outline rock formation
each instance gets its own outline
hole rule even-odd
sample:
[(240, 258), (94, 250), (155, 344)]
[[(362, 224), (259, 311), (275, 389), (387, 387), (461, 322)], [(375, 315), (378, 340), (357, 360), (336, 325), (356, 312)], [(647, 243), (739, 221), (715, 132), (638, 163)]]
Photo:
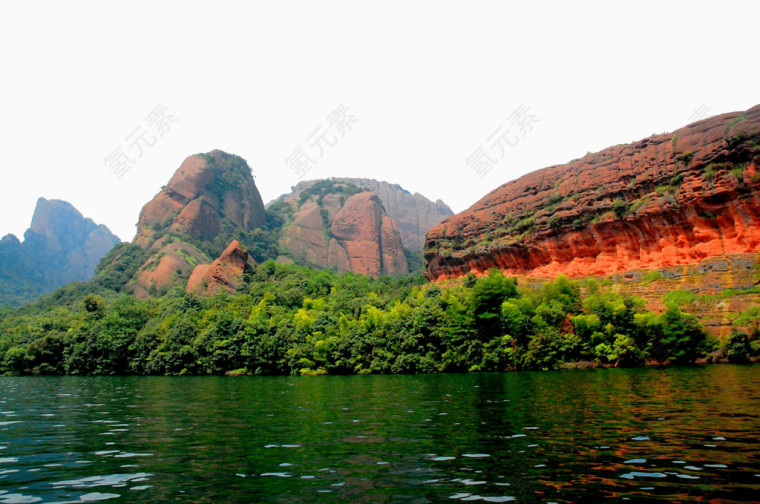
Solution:
[(92, 277), (98, 263), (120, 240), (105, 226), (95, 224), (91, 219), (85, 218), (69, 202), (40, 198), (37, 203), (30, 228), (25, 232), (23, 243), (12, 235), (5, 236), (0, 243), (0, 305), (17, 305), (31, 301), (41, 294), (49, 292), (71, 281), (87, 281)]
[[(337, 183), (352, 184), (358, 187), (367, 189), (377, 194), (388, 216), (397, 223), (401, 236), (403, 247), (413, 251), (421, 251), (425, 240), (426, 233), (434, 226), (445, 218), (453, 214), (450, 208), (441, 200), (433, 202), (418, 193), (412, 194), (397, 184), (363, 178), (350, 178), (334, 177), (329, 179)], [(283, 200), (289, 197), (297, 197), (320, 180), (300, 181), (292, 190), (290, 194), (281, 196), (278, 200)]]
[(153, 253), (145, 263), (137, 272), (132, 285), (133, 292), (137, 297), (144, 298), (157, 295), (168, 288), (181, 282), (191, 274), (196, 266), (200, 264), (210, 262), (208, 256), (194, 245), (180, 240), (171, 236), (166, 236), (157, 241), (152, 249)]
[(307, 190), (286, 196), (280, 202), (293, 208), (293, 220), (286, 224), (282, 234), (281, 245), (289, 250), (297, 261), (320, 268), (333, 268), (340, 272), (350, 271), (370, 276), (385, 274), (406, 274), (409, 270), (398, 227), (394, 221), (386, 214), (381, 201), (375, 193), (362, 190), (353, 184), (327, 180), (313, 185)]
[(210, 258), (220, 254), (234, 238), (253, 231), (265, 224), (266, 214), (261, 197), (256, 187), (249, 167), (243, 158), (217, 150), (208, 153), (190, 156), (184, 161), (166, 186), (142, 209), (134, 243), (153, 253), (134, 278), (134, 292), (139, 298), (154, 295), (187, 278), (198, 265), (211, 262)]
[(223, 289), (232, 294), (243, 283), (243, 276), (248, 259), (248, 254), (237, 240), (233, 240), (220, 257), (210, 264), (198, 265), (194, 270), (187, 283), (186, 291), (202, 295), (215, 294)]
[(615, 146), (568, 163), (539, 170), (500, 186), (465, 211), (441, 222), (428, 233), (425, 249), (426, 273), (430, 279), (437, 280), (484, 272), (495, 267), (508, 273), (540, 277), (552, 277), (561, 273), (569, 276), (610, 275), (633, 270), (697, 264), (704, 259), (729, 254), (758, 253), (760, 246), (760, 105), (745, 112), (725, 114), (699, 121), (670, 134), (656, 135), (632, 144)]
[(384, 212), (378, 196), (371, 192), (361, 192), (349, 198), (332, 221), (331, 230), (332, 238), (329, 245), (328, 256), (328, 265), (335, 268), (340, 272), (351, 271), (369, 276), (376, 276), (380, 274), (404, 274), (409, 272), (397, 225)]
[(182, 164), (165, 187), (142, 209), (138, 223), (138, 230), (134, 242), (146, 249), (154, 243), (156, 233), (167, 232), (186, 235), (197, 241), (213, 241), (220, 233), (240, 229), (249, 232), (265, 223), (265, 209), (247, 163), (240, 157), (215, 150), (210, 153), (190, 156)]

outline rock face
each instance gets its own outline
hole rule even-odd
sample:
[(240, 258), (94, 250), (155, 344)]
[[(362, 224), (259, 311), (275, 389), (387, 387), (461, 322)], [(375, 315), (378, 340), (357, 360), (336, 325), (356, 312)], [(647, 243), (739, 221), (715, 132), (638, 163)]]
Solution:
[(230, 244), (221, 255), (221, 256), (210, 264), (198, 265), (194, 270), (187, 283), (186, 291), (204, 295), (214, 294), (223, 290), (233, 294), (243, 281), (243, 276), (248, 259), (248, 254), (242, 247), (238, 241), (234, 240)]
[(470, 272), (481, 273), (495, 267), (508, 273), (540, 277), (602, 275), (610, 275), (633, 270), (696, 264), (707, 258), (736, 253), (757, 253), (760, 248), (760, 105), (745, 112), (724, 114), (691, 124), (671, 134), (657, 135), (632, 144), (615, 146), (572, 162), (539, 170), (497, 188), (467, 210), (443, 221), (429, 232), (425, 246), (426, 274), (432, 281), (461, 276)]
[(335, 216), (331, 226), (332, 239), (329, 246), (328, 265), (335, 268), (340, 272), (349, 271), (370, 276), (376, 276), (380, 274), (404, 274), (409, 272), (397, 225), (384, 212), (378, 196), (371, 192), (363, 192), (350, 197)]
[[(760, 292), (752, 288), (757, 286), (760, 264), (758, 254), (729, 254), (706, 258), (694, 264), (662, 267), (654, 270), (636, 270), (605, 276), (601, 290), (611, 290), (625, 296), (635, 296), (644, 300), (649, 311), (662, 312), (669, 295), (677, 294), (678, 303), (683, 310), (698, 317), (708, 333), (718, 337), (725, 337), (730, 335), (736, 314), (760, 303)], [(522, 287), (537, 288), (543, 283), (553, 279), (533, 276), (518, 276), (517, 281)]]
[(120, 240), (104, 226), (95, 224), (91, 219), (84, 218), (72, 205), (64, 201), (40, 198), (37, 203), (30, 228), (25, 233), (23, 242), (9, 234), (0, 241), (0, 304), (14, 306), (27, 302), (44, 293), (50, 292), (71, 281), (86, 281), (93, 277), (97, 264)]
[(146, 262), (137, 272), (132, 285), (133, 293), (140, 298), (145, 298), (157, 295), (172, 286), (180, 283), (191, 274), (196, 266), (210, 261), (207, 255), (192, 244), (178, 240), (174, 237), (168, 236), (157, 241), (151, 250), (152, 254)]
[(197, 241), (212, 241), (221, 233), (240, 229), (249, 232), (265, 223), (265, 209), (247, 163), (240, 157), (215, 150), (210, 153), (190, 156), (182, 164), (162, 191), (143, 207), (138, 223), (138, 230), (134, 242), (144, 248), (150, 247), (155, 241), (154, 237), (157, 232), (166, 231), (186, 235)]
[(165, 187), (141, 211), (134, 243), (153, 254), (137, 273), (133, 286), (135, 295), (145, 297), (158, 294), (172, 286), (185, 281), (198, 265), (211, 263), (210, 257), (220, 254), (233, 238), (251, 232), (265, 223), (266, 213), (261, 197), (256, 187), (249, 167), (243, 158), (217, 150), (208, 153), (190, 156), (182, 164)]
[(407, 274), (409, 269), (397, 224), (386, 214), (381, 201), (375, 193), (362, 190), (353, 184), (329, 180), (313, 185), (308, 189), (288, 196), (281, 200), (282, 204), (289, 205), (293, 210), (292, 220), (285, 224), (280, 245), (290, 250), (297, 261), (320, 268), (333, 268), (340, 272), (351, 271), (369, 276), (377, 276), (383, 274)]
[[(345, 178), (336, 177), (329, 179), (335, 182), (352, 184), (358, 187), (367, 189), (375, 193), (379, 198), (388, 216), (396, 222), (400, 232), (403, 246), (409, 250), (418, 251), (422, 250), (426, 234), (431, 228), (453, 213), (449, 207), (441, 200), (433, 202), (418, 193), (412, 194), (398, 185), (372, 179), (358, 178)], [(288, 195), (281, 196), (280, 200), (294, 196), (298, 196), (320, 180), (300, 182), (292, 188), (292, 192)]]
[[(730, 335), (733, 319), (736, 314), (760, 303), (760, 294), (751, 289), (757, 284), (758, 262), (757, 254), (727, 254), (707, 258), (695, 264), (661, 268), (653, 280), (647, 280), (646, 275), (641, 272), (634, 272), (613, 276), (614, 284), (622, 295), (633, 295), (646, 300), (648, 310), (660, 312), (665, 308), (663, 301), (666, 295), (675, 291), (694, 293), (693, 299), (687, 299), (682, 306), (685, 310), (698, 316), (708, 332), (721, 338)], [(731, 291), (731, 295), (726, 295), (727, 289)]]

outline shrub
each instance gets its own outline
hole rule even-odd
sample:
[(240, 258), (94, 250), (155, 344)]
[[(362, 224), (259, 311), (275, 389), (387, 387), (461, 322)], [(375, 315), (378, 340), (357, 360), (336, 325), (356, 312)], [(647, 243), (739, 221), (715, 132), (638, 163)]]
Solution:
[(647, 284), (651, 283), (660, 279), (664, 278), (662, 274), (657, 270), (652, 270), (645, 274), (642, 278), (642, 283)]
[(612, 209), (617, 219), (621, 220), (628, 214), (629, 208), (627, 201), (619, 198), (614, 200), (612, 205)]
[(725, 351), (730, 362), (735, 363), (744, 363), (749, 362), (749, 358), (753, 353), (749, 335), (743, 331), (733, 330), (731, 335), (726, 344)]
[(682, 163), (687, 166), (689, 165), (689, 164), (692, 160), (694, 156), (694, 152), (687, 152), (679, 154), (677, 157), (676, 155), (676, 160)]

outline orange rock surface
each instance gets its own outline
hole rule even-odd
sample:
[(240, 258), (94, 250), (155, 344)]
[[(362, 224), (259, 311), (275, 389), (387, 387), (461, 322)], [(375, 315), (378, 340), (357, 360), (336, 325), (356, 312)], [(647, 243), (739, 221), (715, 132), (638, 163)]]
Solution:
[(383, 274), (408, 273), (408, 267), (400, 236), (398, 229), (386, 215), (376, 194), (369, 192), (361, 192), (350, 197), (332, 221), (331, 229), (332, 237), (328, 265), (335, 268), (340, 272), (351, 271), (369, 276), (376, 276)]
[[(669, 295), (674, 294), (686, 300), (679, 303), (681, 308), (699, 318), (708, 333), (718, 337), (725, 337), (730, 335), (736, 314), (760, 303), (760, 292), (753, 288), (758, 284), (757, 276), (760, 269), (760, 258), (757, 253), (729, 254), (706, 258), (694, 264), (662, 267), (655, 270), (635, 270), (595, 278), (600, 282), (602, 291), (609, 289), (624, 296), (633, 296), (645, 300), (647, 310), (659, 313), (663, 311)], [(546, 281), (553, 281), (552, 277), (542, 278), (534, 275), (517, 276), (518, 285), (529, 289), (538, 287)]]
[(691, 124), (671, 134), (656, 135), (632, 144), (612, 147), (569, 163), (542, 169), (500, 186), (465, 211), (443, 221), (428, 233), (425, 249), (426, 274), (432, 281), (462, 276), (471, 272), (481, 274), (494, 267), (510, 274), (541, 277), (611, 275), (634, 270), (696, 264), (706, 258), (736, 253), (754, 253), (760, 249), (760, 105), (745, 112), (724, 114)]
[(238, 241), (234, 239), (220, 256), (210, 264), (199, 265), (195, 268), (188, 281), (186, 291), (204, 295), (216, 293), (223, 289), (230, 293), (234, 293), (243, 280), (243, 276), (248, 257), (248, 253), (243, 249)]

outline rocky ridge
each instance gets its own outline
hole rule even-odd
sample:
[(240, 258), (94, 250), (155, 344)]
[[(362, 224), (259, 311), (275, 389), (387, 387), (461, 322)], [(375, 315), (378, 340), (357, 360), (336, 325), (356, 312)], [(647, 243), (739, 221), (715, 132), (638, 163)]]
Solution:
[(671, 134), (656, 135), (632, 144), (615, 146), (568, 163), (539, 170), (500, 186), (465, 211), (441, 222), (428, 233), (425, 249), (426, 273), (431, 280), (442, 280), (498, 268), (510, 274), (540, 277), (605, 275), (683, 265), (695, 265), (708, 258), (733, 254), (756, 254), (760, 246), (760, 105), (747, 111), (724, 114), (693, 123)]
[(221, 255), (210, 264), (197, 265), (187, 282), (186, 291), (204, 295), (213, 295), (223, 290), (233, 294), (242, 283), (245, 269), (249, 259), (248, 253), (237, 240), (233, 240)]

